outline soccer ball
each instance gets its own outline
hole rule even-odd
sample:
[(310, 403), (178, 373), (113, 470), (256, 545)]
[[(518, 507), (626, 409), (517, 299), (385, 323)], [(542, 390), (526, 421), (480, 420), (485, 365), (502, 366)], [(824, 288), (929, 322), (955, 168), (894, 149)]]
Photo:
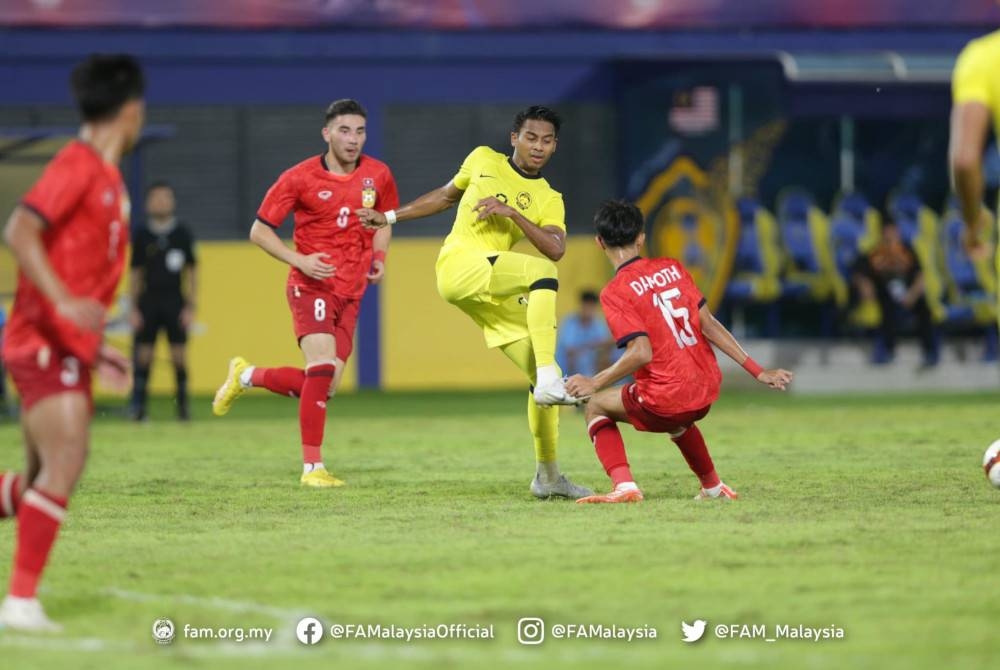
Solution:
[(984, 455), (983, 460), (983, 466), (987, 477), (994, 486), (1000, 488), (1000, 440), (997, 440), (989, 446)]

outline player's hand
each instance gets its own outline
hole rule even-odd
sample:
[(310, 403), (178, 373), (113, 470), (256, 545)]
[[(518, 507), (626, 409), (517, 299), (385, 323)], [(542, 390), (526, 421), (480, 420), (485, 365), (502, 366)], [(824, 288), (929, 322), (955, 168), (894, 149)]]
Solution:
[(480, 199), (472, 209), (478, 213), (477, 221), (482, 221), (493, 215), (511, 218), (515, 215), (515, 210), (495, 197), (490, 197)]
[(134, 308), (129, 311), (129, 322), (134, 334), (139, 332), (143, 329), (144, 321), (141, 311)]
[(92, 331), (102, 331), (105, 308), (95, 299), (88, 297), (77, 297), (73, 296), (56, 303), (56, 311), (62, 317), (72, 322), (82, 329)]
[(131, 383), (131, 367), (129, 359), (121, 352), (107, 344), (102, 344), (98, 354), (96, 370), (99, 381), (106, 388), (117, 393), (124, 393), (129, 390)]
[(301, 256), (296, 267), (307, 276), (314, 279), (321, 280), (334, 276), (335, 272), (335, 267), (323, 260), (330, 257), (327, 253), (318, 252), (307, 256)]
[(594, 379), (584, 375), (577, 374), (568, 378), (565, 383), (566, 390), (573, 396), (577, 398), (586, 398), (591, 396), (599, 390), (597, 385)]
[(782, 390), (786, 390), (786, 386), (790, 384), (793, 378), (793, 373), (783, 369), (770, 369), (762, 371), (757, 377), (757, 380), (773, 389)]
[(385, 265), (384, 261), (378, 260), (373, 260), (371, 270), (367, 275), (368, 282), (373, 285), (378, 284), (383, 278), (385, 274)]
[(989, 230), (992, 223), (992, 218), (987, 209), (983, 208), (979, 220), (971, 227), (967, 225), (963, 231), (963, 244), (967, 254), (972, 261), (977, 262), (987, 259), (990, 253), (989, 246), (982, 236), (983, 231)]
[(364, 227), (371, 229), (378, 229), (384, 227), (389, 224), (386, 218), (382, 213), (370, 208), (361, 208), (354, 212)]
[(194, 322), (195, 310), (192, 305), (188, 304), (183, 307), (180, 313), (179, 319), (181, 327), (185, 331), (189, 331)]

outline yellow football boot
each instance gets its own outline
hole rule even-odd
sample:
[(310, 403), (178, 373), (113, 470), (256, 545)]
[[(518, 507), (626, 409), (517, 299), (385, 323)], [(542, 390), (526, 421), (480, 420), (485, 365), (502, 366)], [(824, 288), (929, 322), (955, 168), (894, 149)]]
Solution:
[(345, 482), (335, 477), (324, 468), (316, 468), (302, 475), (300, 481), (303, 486), (315, 487), (319, 488), (340, 487), (345, 485)]
[(240, 382), (240, 375), (251, 365), (244, 358), (237, 356), (230, 360), (226, 379), (215, 394), (212, 405), (213, 414), (217, 416), (223, 416), (229, 411), (234, 401), (247, 390)]

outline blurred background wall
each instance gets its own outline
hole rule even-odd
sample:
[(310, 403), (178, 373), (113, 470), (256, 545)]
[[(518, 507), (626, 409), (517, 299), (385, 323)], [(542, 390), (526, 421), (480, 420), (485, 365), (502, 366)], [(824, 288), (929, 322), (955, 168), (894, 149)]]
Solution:
[[(192, 389), (212, 392), (229, 356), (238, 353), (267, 364), (299, 361), (283, 295), (284, 269), (245, 240), (266, 186), (285, 168), (324, 149), (319, 134), (324, 106), (337, 97), (357, 97), (370, 112), (367, 152), (389, 162), (404, 201), (447, 182), (469, 150), (484, 143), (504, 150), (513, 113), (527, 104), (552, 104), (566, 118), (559, 148), (545, 175), (564, 194), (571, 245), (560, 265), (560, 315), (574, 310), (580, 290), (599, 287), (610, 277), (606, 262), (589, 237), (592, 211), (606, 197), (626, 197), (638, 202), (648, 217), (651, 252), (678, 255), (693, 269), (707, 295), (743, 336), (847, 341), (858, 332), (837, 300), (833, 266), (828, 289), (793, 290), (794, 241), (780, 232), (799, 210), (790, 192), (833, 223), (845, 194), (860, 194), (873, 211), (890, 209), (900, 193), (913, 197), (936, 218), (929, 233), (944, 253), (950, 199), (946, 163), (950, 68), (965, 42), (1000, 25), (1000, 10), (991, 3), (842, 2), (831, 5), (776, 0), (768, 3), (669, 1), (419, 3), (234, 1), (157, 3), (112, 1), (6, 0), (0, 17), (0, 211), (7, 212), (76, 125), (66, 82), (71, 65), (92, 51), (136, 53), (148, 71), (149, 130), (139, 150), (123, 167), (137, 206), (147, 183), (166, 179), (176, 188), (180, 215), (199, 235), (200, 287), (198, 325), (191, 343)], [(367, 295), (345, 387), (434, 388), (514, 386), (524, 383), (497, 352), (484, 353), (481, 332), (435, 294), (432, 262), (452, 220), (448, 213), (396, 228), (385, 283)], [(742, 293), (734, 287), (749, 253), (742, 225), (762, 211), (776, 218), (775, 247), (783, 258), (773, 291), (761, 280)], [(14, 280), (9, 256), (0, 255), (0, 291), (9, 302)], [(160, 364), (153, 388), (170, 389), (168, 365)], [(828, 224), (820, 246), (835, 248)], [(128, 341), (122, 326), (109, 336)]]

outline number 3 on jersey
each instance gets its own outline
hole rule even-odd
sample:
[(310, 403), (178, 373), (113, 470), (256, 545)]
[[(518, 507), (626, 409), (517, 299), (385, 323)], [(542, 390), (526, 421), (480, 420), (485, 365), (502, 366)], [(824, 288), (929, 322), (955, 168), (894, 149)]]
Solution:
[(690, 311), (684, 306), (679, 307), (672, 304), (672, 299), (680, 297), (680, 290), (674, 287), (653, 295), (654, 305), (660, 309), (666, 322), (675, 338), (679, 348), (696, 345), (698, 341), (690, 323)]

